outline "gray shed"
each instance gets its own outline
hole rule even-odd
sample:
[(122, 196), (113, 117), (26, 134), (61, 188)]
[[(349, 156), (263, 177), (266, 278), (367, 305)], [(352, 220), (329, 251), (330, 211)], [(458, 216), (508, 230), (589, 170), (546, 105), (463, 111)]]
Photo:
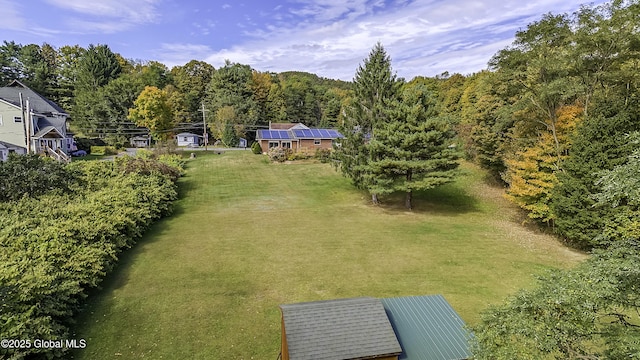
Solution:
[(284, 305), (280, 306), (282, 313), (282, 360), (300, 360), (373, 359), (388, 360), (397, 359), (402, 350), (380, 300), (373, 298), (365, 297), (359, 298), (331, 300)]

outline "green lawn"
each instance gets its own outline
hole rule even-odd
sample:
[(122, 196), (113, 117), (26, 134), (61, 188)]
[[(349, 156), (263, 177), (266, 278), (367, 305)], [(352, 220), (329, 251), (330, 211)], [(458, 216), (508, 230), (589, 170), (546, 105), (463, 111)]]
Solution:
[(105, 281), (103, 288), (90, 297), (88, 307), (78, 319), (76, 338), (86, 338), (88, 348), (74, 355), (79, 359), (277, 359), (280, 341), (280, 317), (279, 304), (358, 296), (389, 297), (441, 293), (469, 324), (478, 322), (480, 311), (490, 303), (500, 302), (509, 294), (532, 283), (532, 276), (550, 267), (571, 266), (583, 258), (581, 254), (568, 250), (548, 236), (522, 226), (518, 212), (502, 198), (500, 189), (489, 186), (483, 180), (483, 172), (465, 163), (461, 180), (438, 189), (416, 195), (414, 212), (404, 211), (402, 197), (384, 199), (386, 205), (375, 207), (369, 204), (367, 194), (356, 190), (327, 164), (313, 163), (269, 164), (264, 156), (229, 151), (221, 155), (201, 154), (189, 163), (187, 174), (180, 182), (181, 196), (173, 216), (160, 222), (132, 249), (122, 256), (119, 268)]

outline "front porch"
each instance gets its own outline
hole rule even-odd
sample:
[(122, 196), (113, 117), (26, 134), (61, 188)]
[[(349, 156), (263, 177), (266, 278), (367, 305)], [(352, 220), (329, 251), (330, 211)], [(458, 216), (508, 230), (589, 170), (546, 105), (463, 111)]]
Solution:
[(72, 141), (72, 138), (68, 138), (64, 136), (53, 126), (49, 126), (36, 133), (32, 138), (32, 148), (36, 154), (39, 154), (51, 157), (59, 161), (66, 162), (70, 162), (70, 153)]

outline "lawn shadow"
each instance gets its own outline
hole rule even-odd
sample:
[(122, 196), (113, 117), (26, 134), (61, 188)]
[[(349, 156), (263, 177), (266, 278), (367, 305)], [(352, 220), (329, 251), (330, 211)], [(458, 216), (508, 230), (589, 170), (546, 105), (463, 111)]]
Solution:
[(385, 210), (391, 212), (402, 212), (411, 211), (417, 213), (424, 213), (450, 215), (462, 214), (479, 211), (479, 199), (469, 193), (460, 184), (453, 183), (426, 190), (418, 191), (414, 191), (412, 202), (413, 208), (409, 211), (405, 206), (405, 198), (406, 194), (398, 192), (381, 198), (381, 207)]

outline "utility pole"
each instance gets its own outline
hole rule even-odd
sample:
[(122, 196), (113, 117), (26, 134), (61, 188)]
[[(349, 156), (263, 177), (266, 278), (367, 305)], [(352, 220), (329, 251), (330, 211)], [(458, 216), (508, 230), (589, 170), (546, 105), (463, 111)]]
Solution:
[(29, 131), (30, 131), (27, 127), (27, 123), (26, 114), (23, 96), (22, 92), (19, 92), (19, 96), (23, 127), (25, 136), (26, 152), (28, 155), (30, 152), (30, 146), (29, 142), (30, 140)]
[(205, 108), (204, 102), (202, 102), (202, 106), (203, 124), (203, 138), (205, 147), (205, 151), (207, 151), (208, 139), (208, 137), (206, 125), (206, 115), (205, 115), (207, 110)]

